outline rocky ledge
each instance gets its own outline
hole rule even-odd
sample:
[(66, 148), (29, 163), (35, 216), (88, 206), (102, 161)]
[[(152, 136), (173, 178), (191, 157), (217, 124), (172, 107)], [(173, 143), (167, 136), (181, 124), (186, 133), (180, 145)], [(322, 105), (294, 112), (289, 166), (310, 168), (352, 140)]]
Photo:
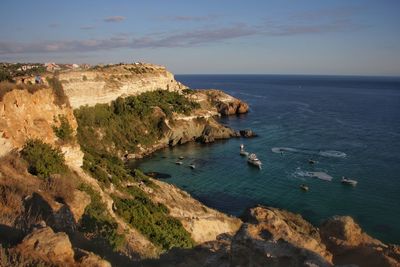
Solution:
[(387, 245), (375, 239), (364, 233), (351, 217), (343, 216), (335, 216), (325, 221), (320, 228), (313, 226), (299, 215), (281, 209), (259, 206), (247, 211), (243, 217), (243, 223), (238, 231), (234, 235), (224, 234), (219, 235), (216, 240), (203, 243), (192, 250), (174, 250), (161, 256), (159, 260), (144, 261), (143, 266), (278, 266), (286, 267), (293, 266), (358, 266), (362, 267), (377, 266), (400, 266), (400, 248), (395, 245)]

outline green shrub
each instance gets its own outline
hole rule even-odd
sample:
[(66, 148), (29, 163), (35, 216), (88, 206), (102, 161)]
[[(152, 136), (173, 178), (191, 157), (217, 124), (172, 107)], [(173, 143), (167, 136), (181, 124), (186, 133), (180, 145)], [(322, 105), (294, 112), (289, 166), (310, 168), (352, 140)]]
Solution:
[(89, 194), (91, 198), (91, 202), (86, 208), (84, 214), (81, 219), (79, 226), (79, 230), (85, 233), (89, 233), (96, 236), (98, 238), (102, 239), (115, 250), (117, 250), (125, 243), (125, 239), (124, 235), (117, 233), (118, 225), (108, 212), (105, 205), (101, 200), (100, 195), (96, 192), (89, 186), (84, 184), (79, 188)]
[(105, 104), (99, 104), (93, 107), (82, 107), (74, 111), (76, 117), (78, 122), (78, 139), (85, 152), (92, 150), (104, 153), (110, 153), (116, 156), (120, 156), (128, 151), (129, 153), (136, 152), (139, 144), (143, 146), (149, 146), (155, 143), (164, 133), (164, 119), (159, 112), (155, 112), (155, 107), (160, 107), (165, 114), (170, 117), (173, 112), (188, 114), (193, 109), (199, 106), (198, 104), (190, 101), (182, 95), (164, 90), (143, 93), (138, 96), (133, 96), (125, 98), (118, 98), (109, 105)]
[(8, 70), (4, 69), (0, 69), (0, 82), (7, 81), (7, 82), (11, 82), (13, 80), (12, 76)]
[(69, 100), (67, 96), (64, 91), (62, 84), (56, 76), (52, 77), (53, 78), (47, 77), (46, 79), (49, 84), (53, 90), (55, 95), (54, 103), (57, 105), (61, 106), (65, 104), (68, 106), (70, 105)]
[(131, 199), (124, 199), (114, 196), (114, 202), (116, 206), (118, 215), (122, 217), (128, 223), (137, 229), (153, 243), (159, 246), (165, 250), (168, 250), (174, 247), (189, 248), (193, 246), (194, 242), (191, 238), (190, 234), (185, 230), (180, 221), (170, 216), (168, 208), (164, 205), (160, 203), (156, 204), (152, 202), (142, 190), (136, 187), (131, 187), (126, 190), (135, 198)]
[(45, 143), (38, 139), (29, 139), (25, 144), (21, 152), (21, 156), (27, 161), (29, 166), (28, 169), (31, 174), (36, 175), (43, 178), (48, 178), (52, 174), (58, 174), (65, 173), (67, 169), (65, 165), (65, 160), (63, 155), (60, 149), (54, 148), (50, 145)]
[(68, 141), (72, 140), (73, 129), (72, 128), (68, 120), (65, 115), (59, 115), (60, 126), (59, 127), (55, 126), (53, 126), (53, 130), (56, 136), (60, 139), (64, 141)]

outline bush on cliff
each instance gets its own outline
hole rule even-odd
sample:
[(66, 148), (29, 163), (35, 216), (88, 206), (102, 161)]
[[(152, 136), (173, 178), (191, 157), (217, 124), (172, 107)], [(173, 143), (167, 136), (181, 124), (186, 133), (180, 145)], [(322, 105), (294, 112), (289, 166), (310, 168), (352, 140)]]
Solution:
[(67, 96), (64, 91), (62, 84), (56, 76), (52, 77), (53, 78), (47, 77), (46, 79), (49, 84), (53, 90), (53, 91), (55, 95), (54, 103), (59, 106), (65, 105), (69, 106), (70, 105), (69, 100)]
[(101, 154), (91, 150), (90, 152), (86, 151), (84, 157), (84, 161), (83, 168), (87, 171), (100, 182), (107, 187), (112, 183), (118, 185), (122, 181), (128, 181), (134, 178), (130, 175), (130, 171), (124, 166), (124, 164), (120, 158), (112, 156), (106, 153)]
[(63, 115), (59, 115), (60, 126), (59, 127), (55, 126), (53, 126), (53, 130), (56, 136), (63, 141), (68, 141), (72, 140), (73, 129), (72, 128), (68, 121), (68, 119)]
[(124, 243), (125, 239), (124, 235), (117, 233), (118, 225), (108, 212), (105, 205), (101, 200), (100, 195), (96, 192), (89, 186), (85, 184), (82, 184), (80, 189), (85, 192), (89, 194), (91, 198), (91, 202), (86, 208), (84, 214), (79, 223), (79, 230), (90, 235), (91, 236), (104, 241), (114, 250), (118, 250)]
[(174, 247), (187, 248), (193, 247), (194, 243), (189, 233), (185, 230), (180, 221), (170, 216), (168, 208), (160, 203), (153, 203), (141, 189), (137, 187), (131, 187), (126, 190), (134, 199), (124, 199), (114, 196), (114, 200), (117, 210), (118, 215), (122, 217), (127, 222), (137, 229), (148, 238), (153, 243), (166, 250), (168, 250)]
[[(93, 107), (82, 107), (74, 111), (78, 122), (78, 139), (85, 152), (89, 152), (94, 151), (104, 153), (110, 153), (116, 156), (120, 156), (127, 152), (134, 152), (138, 150), (138, 145), (147, 146), (154, 144), (155, 141), (163, 135), (164, 116), (170, 117), (173, 112), (188, 114), (193, 109), (199, 106), (198, 104), (190, 101), (182, 95), (178, 93), (165, 90), (159, 90), (151, 92), (147, 92), (137, 96), (133, 96), (125, 98), (118, 98), (109, 105), (105, 104), (98, 104)], [(160, 114), (155, 107), (159, 107), (165, 115)]]
[(31, 174), (36, 175), (43, 178), (49, 178), (51, 174), (61, 174), (67, 172), (64, 156), (59, 148), (54, 148), (50, 145), (45, 143), (38, 139), (29, 139), (25, 144), (21, 152), (22, 158), (26, 160), (29, 166), (28, 170)]

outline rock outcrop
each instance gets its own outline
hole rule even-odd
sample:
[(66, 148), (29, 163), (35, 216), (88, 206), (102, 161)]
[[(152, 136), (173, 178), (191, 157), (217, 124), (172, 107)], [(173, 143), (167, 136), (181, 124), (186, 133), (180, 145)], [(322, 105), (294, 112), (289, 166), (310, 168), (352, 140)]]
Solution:
[(36, 229), (30, 234), (25, 237), (22, 242), (17, 248), (23, 255), (32, 257), (33, 258), (37, 258), (45, 261), (63, 265), (74, 264), (74, 252), (70, 241), (68, 237), (64, 232), (56, 233), (49, 227), (43, 227), (45, 228)]
[(137, 95), (144, 92), (160, 89), (171, 90), (180, 90), (187, 87), (175, 80), (174, 76), (171, 72), (167, 71), (165, 67), (152, 64), (129, 64), (119, 65), (99, 67), (84, 71), (73, 71), (60, 73), (59, 79), (62, 83), (65, 92), (69, 99), (70, 103), (73, 108), (77, 108), (85, 105), (92, 106), (99, 103), (109, 103), (117, 98), (121, 96)]
[(201, 244), (189, 252), (186, 250), (174, 251), (162, 256), (158, 262), (147, 262), (144, 266), (189, 266), (251, 266), (255, 267), (262, 266), (278, 266), (283, 267), (308, 266), (319, 267), (331, 266), (331, 254), (327, 252), (324, 245), (320, 243), (318, 230), (299, 216), (279, 209), (262, 207), (257, 207), (249, 210), (244, 218), (244, 222), (238, 231), (232, 235), (228, 234), (222, 234), (216, 237), (216, 239)]
[(79, 265), (83, 267), (87, 266), (94, 267), (111, 267), (111, 264), (107, 261), (103, 259), (97, 255), (93, 253), (89, 252), (84, 252), (85, 255), (83, 256), (79, 259)]
[(288, 243), (292, 244), (297, 247), (303, 248), (319, 255), (329, 262), (332, 262), (332, 254), (328, 252), (324, 244), (322, 244), (318, 229), (313, 226), (302, 218), (299, 214), (295, 214), (287, 211), (274, 208), (260, 207), (256, 207), (249, 210), (245, 217), (245, 219), (249, 224), (245, 230), (251, 235), (256, 236), (272, 242), (279, 240), (283, 240)]
[(328, 249), (333, 253), (333, 262), (336, 264), (354, 264), (360, 266), (400, 266), (400, 247), (395, 245), (387, 245), (363, 232), (359, 225), (349, 216), (334, 216), (323, 223), (320, 230), (321, 236)]
[(193, 198), (187, 193), (172, 185), (152, 179), (152, 180), (158, 187), (149, 194), (155, 202), (161, 203), (168, 207), (171, 216), (180, 220), (185, 228), (191, 235), (194, 241), (199, 244), (208, 241), (215, 240), (218, 235), (223, 234), (233, 234), (238, 230), (242, 222), (237, 218), (228, 216), (213, 209), (207, 207)]
[(222, 115), (231, 115), (247, 113), (249, 111), (249, 107), (247, 103), (246, 103), (241, 100), (229, 95), (222, 91), (213, 89), (209, 89), (205, 90), (195, 90), (190, 97), (194, 100), (200, 104), (203, 109), (210, 110)]
[[(5, 155), (13, 149), (20, 149), (25, 143), (28, 138), (36, 138), (53, 145), (59, 140), (54, 133), (53, 126), (58, 126), (59, 122), (58, 120), (59, 116), (63, 116), (67, 119), (75, 134), (76, 134), (77, 123), (71, 108), (65, 105), (61, 106), (54, 103), (55, 96), (52, 89), (40, 89), (34, 93), (30, 93), (26, 90), (14, 90), (7, 93), (3, 96), (3, 100), (0, 103), (0, 145), (0, 156)], [(71, 165), (82, 166), (83, 154), (80, 149), (79, 145), (72, 143), (59, 144), (64, 153), (67, 164)]]

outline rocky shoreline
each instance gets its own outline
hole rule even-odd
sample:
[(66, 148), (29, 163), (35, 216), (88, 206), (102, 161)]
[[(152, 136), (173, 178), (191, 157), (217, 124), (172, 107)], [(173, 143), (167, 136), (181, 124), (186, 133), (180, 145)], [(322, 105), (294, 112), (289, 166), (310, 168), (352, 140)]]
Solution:
[[(385, 244), (369, 236), (349, 217), (334, 217), (327, 220), (318, 228), (305, 221), (300, 215), (279, 209), (261, 206), (251, 208), (240, 218), (230, 216), (206, 206), (184, 191), (173, 185), (135, 173), (126, 174), (122, 166), (114, 165), (108, 170), (106, 165), (115, 162), (114, 158), (97, 168), (107, 155), (93, 166), (94, 172), (83, 171), (84, 154), (77, 138), (78, 122), (71, 107), (66, 104), (58, 105), (54, 101), (56, 97), (51, 88), (44, 88), (35, 92), (23, 90), (12, 90), (4, 94), (0, 104), (0, 234), (0, 260), (11, 266), (21, 264), (14, 259), (29, 259), (27, 266), (36, 264), (63, 266), (110, 266), (110, 262), (115, 266), (135, 265), (140, 266), (332, 266), (336, 265), (379, 266), (400, 266), (400, 250), (398, 246)], [(156, 143), (146, 146), (140, 143), (134, 153), (124, 152), (111, 154), (118, 159), (117, 155), (125, 159), (140, 158), (162, 148), (194, 141), (205, 143), (233, 137), (252, 137), (256, 135), (250, 130), (236, 131), (219, 123), (217, 117), (246, 113), (249, 109), (247, 104), (218, 90), (190, 90), (174, 80), (172, 74), (160, 66), (142, 65), (140, 74), (134, 74), (132, 65), (81, 73), (77, 72), (64, 74), (67, 95), (75, 107), (81, 105), (93, 105), (98, 102), (106, 104), (115, 97), (137, 94), (154, 90), (158, 87), (179, 92), (200, 105), (189, 114), (176, 113), (170, 118), (158, 107), (152, 107), (151, 111), (163, 133)], [(47, 145), (61, 150), (65, 158), (65, 163), (69, 170), (63, 177), (57, 173), (51, 177), (44, 178), (28, 172), (28, 168), (18, 152), (30, 138), (36, 138)], [(149, 218), (165, 223), (183, 237), (187, 237), (188, 248), (162, 247), (159, 242), (170, 244), (175, 237), (169, 235), (171, 228), (162, 229), (155, 223), (151, 227), (132, 223), (131, 210), (141, 210)], [(61, 115), (70, 125), (71, 141), (61, 140), (53, 130), (61, 125)], [(90, 98), (90, 91), (80, 99), (79, 90), (92, 83), (103, 87), (91, 86), (91, 93), (97, 95), (96, 99)], [(120, 204), (137, 203), (124, 210), (118, 210), (116, 201)], [(105, 134), (100, 127), (95, 130), (101, 138)], [(89, 226), (93, 227), (100, 232), (86, 232)], [(68, 184), (68, 180), (74, 180), (80, 187)], [(118, 76), (122, 68), (125, 74), (123, 78)], [(154, 221), (145, 221), (148, 225)], [(156, 212), (158, 217), (151, 217)]]
[(164, 135), (156, 143), (151, 146), (145, 147), (140, 146), (138, 152), (125, 154), (122, 159), (126, 160), (139, 159), (150, 155), (160, 149), (186, 143), (193, 141), (205, 144), (220, 140), (232, 138), (249, 138), (258, 136), (250, 129), (235, 130), (219, 123), (218, 118), (222, 116), (237, 115), (248, 113), (249, 109), (248, 104), (225, 93), (219, 90), (194, 90), (188, 97), (192, 100), (200, 104), (200, 108), (192, 114), (187, 116), (183, 115), (175, 115), (171, 121), (167, 121), (164, 114), (159, 111), (160, 115), (158, 115), (166, 121), (163, 122), (165, 131)]

